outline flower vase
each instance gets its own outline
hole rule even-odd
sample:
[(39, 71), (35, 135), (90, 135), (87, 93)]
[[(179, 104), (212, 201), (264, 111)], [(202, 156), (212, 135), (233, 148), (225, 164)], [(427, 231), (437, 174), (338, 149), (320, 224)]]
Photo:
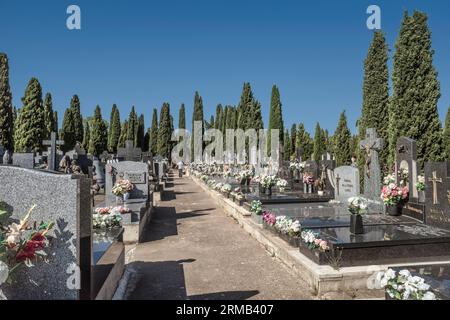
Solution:
[(363, 222), (362, 216), (358, 214), (351, 214), (350, 227), (350, 232), (353, 234), (362, 234), (364, 233)]
[(252, 179), (248, 178), (246, 180), (246, 185), (249, 186), (251, 181), (251, 180)]
[(425, 203), (425, 191), (418, 191), (418, 199), (419, 203)]
[(303, 185), (304, 193), (308, 193), (308, 185), (304, 183)]
[(262, 195), (266, 193), (266, 188), (261, 185), (259, 185), (259, 194)]
[(388, 215), (393, 216), (398, 216), (402, 215), (403, 204), (401, 203), (397, 203), (399, 204), (387, 206), (387, 211)]
[(308, 186), (308, 193), (311, 194), (313, 193), (313, 187), (310, 183)]
[(129, 200), (130, 196), (130, 193), (128, 192), (124, 194), (123, 195), (123, 202), (125, 203)]
[(270, 198), (272, 195), (272, 187), (268, 187), (267, 190), (267, 194)]
[(246, 184), (246, 179), (242, 179), (240, 182), (240, 185), (243, 186)]

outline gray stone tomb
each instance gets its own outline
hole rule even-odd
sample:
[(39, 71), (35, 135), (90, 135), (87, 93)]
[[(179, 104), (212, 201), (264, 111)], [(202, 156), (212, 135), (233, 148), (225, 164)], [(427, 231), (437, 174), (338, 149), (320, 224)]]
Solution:
[(34, 160), (35, 156), (33, 152), (29, 153), (28, 152), (24, 153), (14, 153), (12, 159), (13, 157), (12, 165), (28, 169), (34, 169)]
[(360, 180), (359, 171), (357, 168), (350, 166), (342, 166), (332, 170), (328, 170), (328, 176), (332, 186), (334, 190), (335, 199), (345, 204), (350, 197), (360, 196)]
[(447, 229), (450, 229), (450, 173), (448, 170), (450, 160), (446, 162), (429, 162), (425, 164), (426, 196), (425, 209), (426, 207), (426, 223), (429, 225), (435, 226)]

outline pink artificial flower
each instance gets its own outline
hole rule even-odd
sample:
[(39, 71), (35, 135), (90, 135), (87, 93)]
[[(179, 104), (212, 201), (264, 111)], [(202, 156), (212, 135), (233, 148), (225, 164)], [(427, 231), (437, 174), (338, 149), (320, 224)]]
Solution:
[(315, 239), (314, 241), (315, 245), (320, 246), (322, 240), (320, 239)]
[(321, 249), (325, 251), (329, 249), (328, 245), (326, 241), (322, 240), (319, 245)]

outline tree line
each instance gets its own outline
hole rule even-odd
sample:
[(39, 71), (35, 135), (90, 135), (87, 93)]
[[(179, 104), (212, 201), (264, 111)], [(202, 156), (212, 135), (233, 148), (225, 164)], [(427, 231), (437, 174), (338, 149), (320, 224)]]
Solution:
[[(289, 161), (302, 149), (303, 160), (313, 159), (318, 160), (326, 153), (333, 154), (338, 165), (350, 164), (353, 157), (362, 168), (364, 161), (364, 155), (359, 146), (367, 128), (375, 128), (380, 137), (384, 139), (386, 145), (380, 153), (380, 161), (387, 171), (395, 161), (395, 144), (398, 137), (407, 136), (418, 141), (418, 157), (421, 164), (427, 161), (438, 161), (450, 158), (450, 107), (443, 127), (439, 119), (437, 104), (440, 97), (440, 86), (433, 63), (433, 50), (431, 46), (431, 36), (426, 14), (416, 11), (411, 15), (405, 12), (393, 54), (392, 95), (389, 86), (389, 49), (382, 31), (375, 31), (364, 63), (363, 98), (361, 115), (356, 124), (358, 132), (353, 136), (348, 126), (345, 110), (341, 113), (335, 132), (331, 134), (317, 123), (313, 137), (305, 128), (304, 123), (293, 124), (289, 130), (284, 124), (280, 91), (276, 84), (272, 87), (268, 129), (279, 129), (283, 159)], [(18, 152), (34, 151), (39, 152), (43, 150), (42, 141), (50, 136), (50, 132), (56, 132), (65, 143), (63, 149), (70, 150), (79, 142), (89, 153), (97, 156), (106, 150), (114, 154), (128, 139), (143, 150), (169, 158), (174, 143), (170, 140), (175, 127), (169, 103), (163, 103), (158, 117), (158, 108), (153, 108), (151, 126), (146, 131), (144, 115), (136, 113), (134, 106), (126, 119), (122, 122), (118, 106), (113, 104), (109, 120), (103, 119), (101, 107), (97, 105), (93, 115), (84, 119), (81, 113), (79, 96), (74, 95), (65, 111), (61, 129), (58, 125), (58, 114), (53, 109), (52, 94), (47, 92), (44, 97), (39, 80), (33, 77), (27, 85), (20, 110), (12, 106), (12, 96), (9, 84), (9, 68), (7, 55), (0, 52), (0, 143), (4, 148)], [(261, 104), (254, 96), (250, 83), (244, 83), (240, 99), (237, 105), (217, 105), (214, 115), (205, 121), (203, 98), (195, 91), (192, 124), (196, 121), (202, 122), (202, 131), (212, 128), (225, 132), (229, 129), (264, 129), (261, 108)], [(184, 103), (179, 107), (178, 128), (186, 130), (186, 109)], [(271, 150), (271, 139), (267, 138), (267, 149)]]

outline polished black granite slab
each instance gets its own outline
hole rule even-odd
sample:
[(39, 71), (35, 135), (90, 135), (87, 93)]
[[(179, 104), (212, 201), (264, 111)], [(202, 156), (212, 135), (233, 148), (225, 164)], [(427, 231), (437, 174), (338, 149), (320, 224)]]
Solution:
[[(302, 228), (307, 229), (335, 228), (344, 227), (350, 227), (350, 213), (345, 215), (338, 216), (332, 217), (297, 217), (293, 216), (292, 218), (301, 222)], [(363, 215), (363, 222), (364, 226), (394, 225), (403, 224), (403, 225), (412, 224), (417, 224), (417, 220), (404, 216), (395, 217), (379, 214), (374, 214), (370, 215)]]
[(418, 276), (423, 278), (428, 285), (430, 285), (430, 289), (435, 293), (436, 297), (440, 300), (450, 300), (450, 265), (446, 264), (436, 265), (414, 266), (409, 266), (398, 268), (391, 268), (397, 271), (407, 269), (414, 276)]
[[(365, 234), (355, 235), (351, 233), (349, 227), (325, 228), (317, 229), (313, 230), (318, 233), (318, 237), (328, 242), (332, 252), (337, 253), (340, 258), (340, 266), (347, 266), (396, 263), (430, 261), (442, 261), (448, 259), (450, 254), (450, 232), (446, 230), (433, 227), (418, 223), (402, 223), (398, 224), (373, 225), (364, 227)], [(330, 252), (320, 252), (316, 250), (311, 250), (301, 243), (300, 251), (318, 264), (322, 265), (331, 264)]]
[(299, 193), (279, 193), (275, 192), (270, 196), (263, 194), (250, 194), (246, 195), (246, 199), (250, 202), (254, 200), (259, 200), (263, 205), (272, 204), (276, 204), (299, 203), (315, 203), (319, 202), (322, 203), (326, 203), (333, 199), (328, 196), (320, 196), (317, 194), (308, 194), (297, 192)]

